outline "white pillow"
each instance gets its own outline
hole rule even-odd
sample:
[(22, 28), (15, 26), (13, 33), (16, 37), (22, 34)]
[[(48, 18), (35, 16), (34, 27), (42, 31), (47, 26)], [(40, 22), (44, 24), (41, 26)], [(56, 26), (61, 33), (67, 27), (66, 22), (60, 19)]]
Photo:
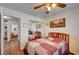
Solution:
[(50, 37), (46, 38), (49, 40), (54, 40), (54, 38)]
[(35, 39), (34, 35), (29, 35), (29, 39)]

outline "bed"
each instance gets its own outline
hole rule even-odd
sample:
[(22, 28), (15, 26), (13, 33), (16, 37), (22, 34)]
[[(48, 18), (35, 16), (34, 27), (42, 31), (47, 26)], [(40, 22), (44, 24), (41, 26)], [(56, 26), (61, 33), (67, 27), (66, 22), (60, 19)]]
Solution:
[(29, 55), (66, 55), (69, 51), (69, 35), (64, 33), (52, 32), (50, 32), (48, 37), (44, 38), (40, 38), (31, 40), (27, 42), (27, 50)]

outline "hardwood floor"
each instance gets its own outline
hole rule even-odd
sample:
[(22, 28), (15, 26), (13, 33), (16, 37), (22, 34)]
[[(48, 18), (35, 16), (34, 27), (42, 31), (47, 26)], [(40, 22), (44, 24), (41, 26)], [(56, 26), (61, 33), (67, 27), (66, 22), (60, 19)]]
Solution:
[[(15, 46), (15, 41), (11, 41), (10, 43), (12, 44), (9, 45), (9, 42), (7, 40), (4, 40), (4, 55), (24, 55), (24, 52), (20, 50), (20, 46), (17, 46), (18, 44), (17, 42)], [(16, 47), (15, 47), (16, 46)]]

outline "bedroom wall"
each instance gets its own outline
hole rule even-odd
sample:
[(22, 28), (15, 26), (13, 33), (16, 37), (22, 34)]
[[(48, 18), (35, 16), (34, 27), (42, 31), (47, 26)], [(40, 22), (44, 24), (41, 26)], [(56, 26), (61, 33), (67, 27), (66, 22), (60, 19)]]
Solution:
[(21, 26), (21, 33), (20, 31), (21, 37), (20, 41), (21, 43), (21, 49), (23, 49), (25, 45), (28, 40), (28, 27), (24, 28), (23, 25), (23, 23), (28, 23), (28, 20), (31, 20), (43, 22), (45, 21), (41, 18), (36, 17), (29, 15), (26, 14), (21, 12), (10, 9), (6, 8), (2, 8), (5, 10), (3, 10), (3, 14), (6, 15), (12, 16), (20, 18)]
[(57, 16), (53, 16), (53, 18), (49, 18), (47, 21), (48, 25), (50, 20), (54, 20), (64, 18), (66, 19), (66, 27), (64, 28), (51, 28), (48, 26), (46, 26), (45, 34), (46, 34), (47, 36), (48, 32), (53, 32), (51, 31), (55, 32), (59, 32), (68, 33), (70, 36), (70, 41), (69, 39), (70, 43), (69, 41), (70, 46), (69, 44), (70, 50), (70, 51), (76, 54), (79, 54), (79, 8), (75, 9), (74, 9), (67, 11), (61, 13), (56, 15)]

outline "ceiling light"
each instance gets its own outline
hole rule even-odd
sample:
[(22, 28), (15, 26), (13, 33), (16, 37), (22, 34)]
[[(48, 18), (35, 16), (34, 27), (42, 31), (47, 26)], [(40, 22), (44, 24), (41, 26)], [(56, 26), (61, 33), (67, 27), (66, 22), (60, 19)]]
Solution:
[(47, 10), (50, 11), (51, 11), (51, 7), (48, 7)]
[(3, 18), (8, 19), (10, 19), (12, 17), (4, 16), (3, 17)]

